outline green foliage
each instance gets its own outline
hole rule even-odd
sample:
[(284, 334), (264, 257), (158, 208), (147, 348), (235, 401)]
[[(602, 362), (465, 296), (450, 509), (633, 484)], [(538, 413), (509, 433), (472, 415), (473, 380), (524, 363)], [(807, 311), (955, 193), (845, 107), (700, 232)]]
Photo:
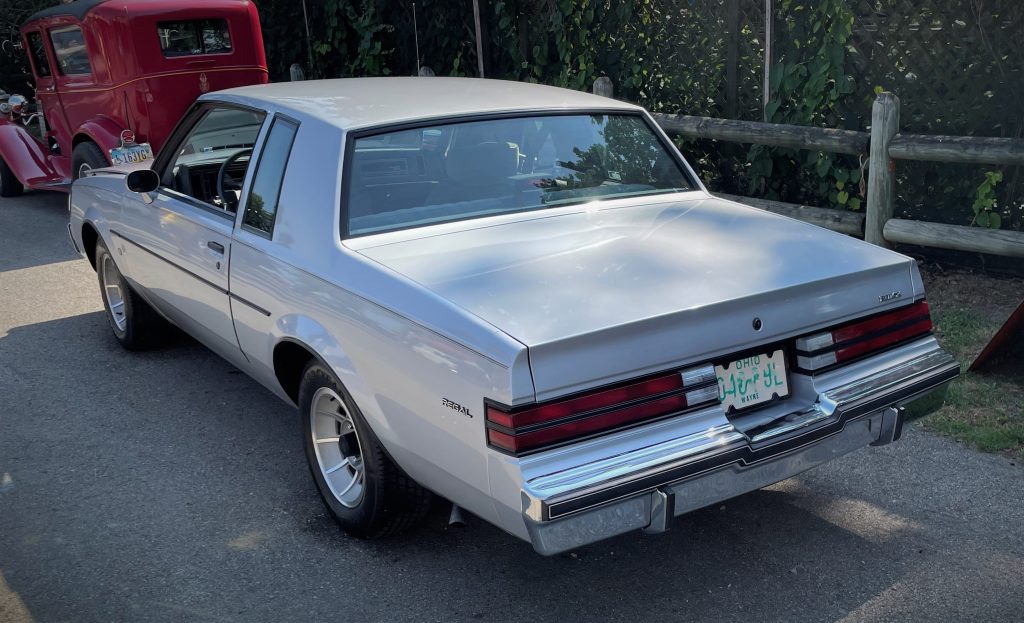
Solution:
[[(854, 80), (846, 65), (847, 45), (852, 32), (853, 18), (845, 0), (822, 0), (812, 3), (795, 0), (781, 0), (778, 7), (780, 14), (788, 16), (779, 38), (794, 45), (782, 49), (770, 75), (771, 98), (765, 108), (765, 119), (771, 122), (805, 126), (838, 127), (842, 125), (841, 102), (855, 91)], [(755, 144), (748, 153), (748, 191), (773, 198), (852, 210), (860, 209), (863, 197), (860, 191), (861, 169), (848, 167), (841, 156), (835, 154), (771, 148)]]
[(972, 224), (981, 227), (996, 229), (1001, 227), (1002, 218), (997, 209), (996, 187), (1003, 179), (1003, 174), (999, 171), (985, 172), (985, 180), (978, 187), (975, 194), (975, 199), (972, 205), (974, 216)]
[(642, 85), (651, 73), (644, 56), (652, 39), (644, 27), (650, 23), (652, 0), (636, 0), (632, 2), (614, 2), (610, 0), (560, 0), (551, 3), (534, 0), (497, 0), (491, 6), (494, 49), (498, 67), (504, 68), (502, 77), (549, 84), (580, 90), (588, 90), (600, 75), (610, 75), (619, 89), (629, 89)]
[(326, 27), (314, 37), (312, 45), (313, 55), (313, 77), (338, 77), (387, 75), (391, 73), (387, 57), (394, 51), (385, 45), (382, 39), (385, 33), (393, 31), (394, 27), (384, 22), (377, 0), (363, 0), (357, 3), (346, 0), (325, 0), (320, 6), (322, 22)]
[(20, 45), (20, 26), (31, 14), (55, 4), (52, 0), (0, 0), (0, 41), (3, 45), (0, 54), (0, 88), (10, 93), (18, 93), (31, 97), (33, 89), (26, 56)]

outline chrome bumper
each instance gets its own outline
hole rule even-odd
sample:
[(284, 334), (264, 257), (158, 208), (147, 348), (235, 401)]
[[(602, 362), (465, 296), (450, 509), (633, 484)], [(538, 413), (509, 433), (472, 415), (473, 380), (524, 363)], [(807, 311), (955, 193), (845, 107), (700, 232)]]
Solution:
[(866, 445), (884, 445), (899, 439), (905, 418), (923, 416), (922, 403), (932, 408), (942, 403), (934, 398), (960, 373), (960, 366), (946, 351), (936, 348), (928, 352), (855, 381), (821, 393), (813, 406), (778, 419), (769, 427), (746, 434), (729, 424), (527, 481), (522, 490), (522, 513), (534, 549), (544, 555), (554, 554), (637, 529), (653, 532), (666, 531), (673, 517), (783, 480)]

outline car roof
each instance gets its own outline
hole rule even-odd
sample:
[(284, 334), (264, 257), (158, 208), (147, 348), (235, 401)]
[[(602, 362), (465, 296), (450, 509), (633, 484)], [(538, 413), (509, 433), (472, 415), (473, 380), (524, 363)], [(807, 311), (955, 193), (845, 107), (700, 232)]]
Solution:
[(95, 9), (102, 7), (96, 14), (104, 14), (108, 17), (114, 14), (130, 18), (138, 14), (157, 15), (165, 13), (169, 15), (180, 14), (181, 10), (195, 11), (210, 10), (223, 11), (225, 7), (247, 7), (247, 0), (220, 0), (216, 3), (209, 0), (192, 0), (185, 2), (178, 0), (75, 0), (71, 2), (59, 4), (39, 11), (33, 14), (21, 25), (23, 29), (38, 20), (55, 17), (73, 17), (81, 23)]
[(537, 111), (598, 110), (616, 109), (636, 111), (641, 109), (631, 104), (582, 92), (536, 84), (473, 78), (415, 77), (391, 77), (387, 78), (354, 78), (276, 83), (233, 88), (204, 95), (201, 100), (220, 100), (261, 108), (273, 108), (299, 118), (312, 117), (344, 130), (351, 130), (434, 119), (468, 116), (476, 114)]
[(33, 21), (47, 17), (62, 16), (72, 16), (81, 21), (88, 12), (97, 6), (109, 0), (76, 0), (72, 2), (59, 4), (39, 11), (30, 16), (24, 23), (27, 24)]

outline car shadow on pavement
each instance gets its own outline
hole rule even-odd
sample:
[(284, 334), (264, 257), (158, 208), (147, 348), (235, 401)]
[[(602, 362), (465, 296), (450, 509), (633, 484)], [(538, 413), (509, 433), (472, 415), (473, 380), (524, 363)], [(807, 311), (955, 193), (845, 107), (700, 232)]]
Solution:
[[(21, 197), (0, 199), (0, 273), (76, 259), (78, 255), (67, 236), (68, 210), (66, 193), (40, 191), (27, 193)], [(62, 237), (61, 244), (55, 248), (52, 241), (54, 235)], [(17, 232), (16, 236), (10, 234)]]
[[(677, 518), (665, 535), (631, 533), (551, 558), (539, 557), (529, 545), (470, 515), (466, 527), (448, 528), (446, 506), (439, 502), (425, 526), (386, 541), (360, 541), (343, 534), (322, 506), (304, 463), (295, 410), (190, 339), (147, 353), (125, 353), (113, 339), (101, 311), (13, 328), (0, 339), (0, 477), (10, 485), (0, 491), (0, 568), (9, 591), (36, 620), (318, 620), (341, 616), (355, 620), (557, 620), (562, 621), (717, 620), (839, 621), (870, 606), (935, 562), (936, 538), (922, 536), (940, 524), (903, 518), (846, 471), (875, 457), (853, 455), (840, 459), (838, 471), (817, 472)], [(981, 551), (978, 562), (965, 561), (963, 589), (1006, 573), (1009, 592), (1020, 558), (1002, 562)], [(970, 542), (949, 545), (973, 552)]]

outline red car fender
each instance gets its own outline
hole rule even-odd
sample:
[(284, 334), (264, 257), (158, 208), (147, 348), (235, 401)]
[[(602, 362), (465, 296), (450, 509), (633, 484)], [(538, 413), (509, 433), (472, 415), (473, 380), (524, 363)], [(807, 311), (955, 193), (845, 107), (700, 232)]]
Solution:
[(121, 145), (121, 132), (126, 129), (113, 119), (105, 116), (99, 116), (86, 121), (76, 130), (74, 144), (80, 143), (83, 135), (98, 145), (109, 161), (109, 151)]
[(22, 125), (0, 118), (0, 156), (22, 184), (29, 188), (36, 188), (65, 183), (66, 179), (55, 168), (47, 147), (28, 132)]

